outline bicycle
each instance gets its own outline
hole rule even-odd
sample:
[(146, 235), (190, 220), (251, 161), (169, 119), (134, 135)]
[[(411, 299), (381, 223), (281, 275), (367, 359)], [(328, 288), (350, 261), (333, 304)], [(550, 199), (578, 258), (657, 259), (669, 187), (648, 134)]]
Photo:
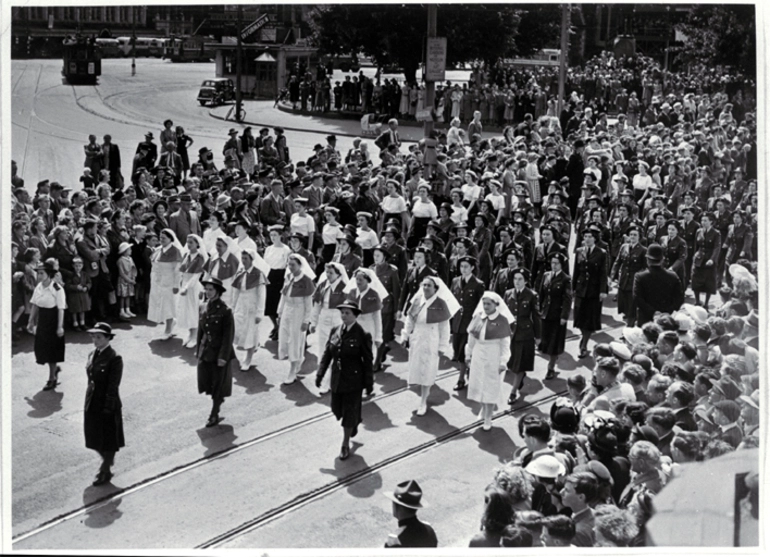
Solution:
[(236, 109), (235, 105), (230, 108), (225, 117), (225, 120), (229, 121), (233, 120), (234, 121), (241, 122), (245, 121), (246, 117), (246, 112), (242, 107), (239, 114), (234, 114)]

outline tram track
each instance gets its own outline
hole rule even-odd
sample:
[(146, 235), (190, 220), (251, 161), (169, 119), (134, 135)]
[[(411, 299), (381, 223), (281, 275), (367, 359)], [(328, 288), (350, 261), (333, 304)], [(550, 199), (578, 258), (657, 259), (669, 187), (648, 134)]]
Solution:
[[(187, 463), (172, 468), (123, 488), (118, 489), (78, 508), (63, 513), (13, 537), (11, 543), (18, 543), (43, 533), (73, 519), (93, 511), (120, 499), (229, 456), (260, 445), (276, 438), (301, 430), (319, 422), (334, 417), (330, 409), (318, 414), (276, 429)], [(300, 495), (288, 502), (265, 513), (241, 526), (240, 535), (253, 530), (291, 511), (330, 493), (366, 477), (366, 470), (370, 471), (369, 475), (388, 466), (400, 462), (413, 455), (421, 454), (434, 447), (439, 446), (480, 425), (480, 419), (470, 423), (427, 442), (418, 445), (364, 469), (319, 488)], [(504, 411), (495, 416), (492, 420), (500, 420), (524, 409), (538, 406), (564, 393), (560, 392), (551, 394)], [(411, 387), (407, 385), (364, 400), (364, 405), (375, 403), (409, 391)], [(437, 374), (436, 383), (459, 374), (459, 369), (451, 368)], [(621, 330), (622, 325), (603, 331), (609, 333)], [(224, 534), (207, 542), (216, 545)], [(571, 334), (565, 340), (577, 340), (580, 335)], [(205, 544), (199, 547), (213, 547)]]
[(35, 107), (35, 103), (38, 93), (39, 85), (43, 70), (42, 66), (39, 66), (38, 71), (38, 75), (36, 80), (35, 89), (32, 100), (29, 117), (23, 157), (20, 171), (20, 175), (25, 175), (26, 164), (27, 162), (27, 157), (30, 141), (30, 136), (32, 132), (32, 119), (36, 118)]

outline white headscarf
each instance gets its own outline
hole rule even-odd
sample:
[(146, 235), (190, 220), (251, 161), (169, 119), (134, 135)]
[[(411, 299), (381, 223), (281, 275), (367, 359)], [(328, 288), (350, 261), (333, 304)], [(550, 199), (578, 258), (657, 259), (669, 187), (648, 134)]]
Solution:
[[(170, 228), (166, 228), (161, 231), (166, 234), (172, 238), (172, 243), (171, 241), (170, 247), (172, 245), (177, 248), (181, 257), (184, 249), (174, 232)], [(161, 244), (158, 248), (157, 254), (165, 250)]]
[[(289, 259), (296, 258), (300, 262), (301, 266), (301, 270), (300, 274), (308, 277), (311, 281), (315, 279), (316, 275), (304, 257), (296, 253), (293, 253), (288, 256)], [(285, 275), (286, 278), (291, 278), (293, 274), (287, 264)]]
[(271, 269), (262, 257), (254, 250), (250, 248), (246, 248), (241, 251), (241, 253), (247, 253), (252, 259), (252, 266), (262, 273), (266, 279)]
[[(224, 235), (216, 238), (216, 240), (214, 243), (214, 249), (211, 253), (212, 259), (221, 258), (223, 261), (227, 258), (228, 254), (232, 254), (237, 257), (240, 251), (235, 242), (230, 236)], [(226, 244), (227, 248), (225, 252), (220, 255), (216, 248), (216, 244), (220, 239)]]
[[(349, 279), (345, 266), (337, 262), (330, 262), (325, 264), (333, 266), (337, 271), (341, 278), (340, 279), (344, 285), (348, 285)], [(319, 285), (325, 281), (329, 282), (325, 271), (319, 276)]]
[(497, 306), (497, 310), (508, 322), (510, 324), (514, 322), (515, 318), (505, 302), (499, 294), (493, 291), (486, 291), (477, 305), (473, 313), (473, 317), (485, 318), (487, 315), (483, 307), (483, 300), (486, 299), (492, 300)]
[[(440, 278), (435, 276), (429, 276), (425, 279), (430, 279), (437, 287), (437, 292), (435, 296), (442, 299), (446, 304), (451, 317), (453, 316), (461, 307), (452, 292)], [(413, 307), (415, 303), (421, 305), (425, 300), (421, 284), (417, 292), (413, 297), (411, 301)]]
[[(208, 253), (205, 245), (202, 238), (195, 234), (188, 234), (188, 240), (191, 236), (195, 240), (198, 246), (198, 251), (204, 258), (204, 259), (208, 257)], [(189, 248), (185, 244), (184, 250), (184, 254), (190, 253)]]
[(375, 272), (370, 269), (361, 267), (353, 273), (353, 279), (349, 281), (344, 290), (347, 294), (357, 289), (357, 284), (355, 280), (355, 275), (359, 273), (364, 273), (369, 279), (369, 287), (377, 293), (382, 302), (389, 294), (388, 292), (377, 276)]

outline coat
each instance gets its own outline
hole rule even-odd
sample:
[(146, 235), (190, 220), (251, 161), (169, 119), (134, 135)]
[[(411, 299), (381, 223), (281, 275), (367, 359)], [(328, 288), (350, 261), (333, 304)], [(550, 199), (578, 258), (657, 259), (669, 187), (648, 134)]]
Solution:
[(465, 334), (471, 321), (474, 312), (485, 291), (484, 284), (472, 274), (467, 284), (463, 284), (463, 277), (458, 277), (452, 280), (450, 290), (460, 304), (461, 307), (451, 320), (451, 332), (454, 334)]
[(544, 274), (550, 270), (550, 260), (555, 253), (561, 253), (567, 256), (567, 249), (561, 244), (553, 241), (550, 246), (546, 246), (545, 243), (541, 243), (535, 248), (532, 266), (533, 287), (538, 288), (543, 279)]
[(438, 543), (435, 532), (430, 524), (422, 522), (415, 516), (398, 520), (399, 530), (394, 534), (390, 534), (386, 542), (384, 547), (389, 548), (432, 547), (437, 547)]
[(570, 277), (563, 272), (555, 275), (550, 271), (545, 274), (539, 290), (538, 298), (540, 302), (539, 311), (542, 320), (551, 321), (565, 320), (569, 319), (572, 302), (572, 290)]
[(621, 249), (611, 271), (611, 278), (618, 281), (618, 289), (624, 291), (632, 291), (634, 276), (640, 271), (647, 267), (646, 258), (646, 248), (638, 244), (632, 247), (630, 244), (624, 244)]
[(680, 236), (670, 239), (666, 236), (663, 240), (662, 246), (664, 250), (664, 268), (671, 270), (677, 274), (684, 285), (685, 279), (685, 266), (688, 255), (688, 250), (686, 241)]
[(514, 342), (519, 341), (531, 340), (540, 337), (541, 331), (541, 326), (540, 315), (537, 310), (537, 296), (534, 291), (526, 287), (516, 296), (516, 289), (511, 289), (506, 292), (503, 298), (508, 307), (516, 320), (511, 324), (512, 339)]
[(586, 258), (586, 248), (578, 248), (575, 260), (574, 273), (572, 279), (574, 293), (575, 297), (590, 298), (599, 298), (601, 293), (608, 293), (607, 268), (607, 255), (605, 251), (598, 247), (594, 247), (590, 257)]
[(86, 369), (88, 380), (84, 409), (84, 423), (85, 443), (87, 448), (102, 452), (118, 451), (121, 447), (125, 446), (122, 418), (122, 404), (119, 394), (119, 388), (123, 371), (123, 360), (110, 345), (96, 355), (96, 350), (90, 353)]
[(319, 366), (317, 374), (317, 381), (321, 381), (331, 364), (331, 390), (335, 393), (353, 392), (372, 389), (374, 380), (373, 373), (373, 344), (371, 335), (365, 331), (359, 324), (355, 323), (343, 334), (341, 325), (333, 328), (325, 347)]
[(202, 237), (202, 228), (196, 211), (190, 210), (187, 217), (183, 216), (183, 212), (180, 208), (169, 216), (169, 227), (175, 234), (180, 243), (184, 246), (189, 234), (194, 234)]
[(652, 320), (656, 311), (671, 313), (679, 309), (684, 301), (683, 286), (677, 274), (659, 266), (650, 266), (648, 269), (637, 274), (634, 279), (633, 296), (636, 308), (637, 325), (640, 326)]
[[(200, 393), (213, 394), (218, 391), (222, 397), (230, 396), (232, 387), (232, 376), (230, 370), (230, 361), (236, 358), (233, 346), (234, 332), (234, 320), (232, 312), (225, 303), (219, 299), (207, 303), (200, 316), (197, 336), (198, 378), (198, 388)], [(217, 365), (218, 360), (223, 360), (227, 363), (222, 367)]]

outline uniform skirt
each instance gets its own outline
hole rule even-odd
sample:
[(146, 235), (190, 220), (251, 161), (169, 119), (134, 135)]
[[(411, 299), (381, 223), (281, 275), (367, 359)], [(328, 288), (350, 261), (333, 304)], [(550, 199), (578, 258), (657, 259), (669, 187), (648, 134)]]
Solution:
[(34, 346), (34, 350), (37, 364), (41, 365), (51, 363), (59, 363), (65, 361), (65, 340), (64, 336), (60, 337), (56, 334), (58, 323), (58, 308), (38, 308), (38, 318)]
[(217, 362), (206, 362), (198, 360), (197, 375), (198, 389), (199, 393), (210, 395), (216, 400), (223, 399), (230, 396), (232, 391), (232, 372), (230, 362), (238, 360), (232, 360), (222, 367), (217, 366)]
[(617, 300), (618, 304), (618, 313), (631, 317), (633, 312), (634, 307), (633, 300), (633, 290), (618, 290), (618, 296)]
[(268, 275), (268, 283), (266, 287), (265, 315), (273, 318), (277, 317), (278, 311), (278, 307), (280, 302), (282, 289), (284, 284), (285, 269), (271, 269)]
[(346, 392), (338, 393), (332, 392), (331, 397), (331, 409), (337, 420), (341, 420), (341, 425), (346, 428), (354, 428), (362, 422), (362, 390), (357, 390), (352, 392)]
[(102, 452), (116, 452), (125, 445), (124, 432), (123, 428), (122, 413), (119, 409), (112, 413), (106, 414), (100, 410), (86, 410), (84, 417), (84, 424), (85, 444), (86, 448)]
[(714, 265), (710, 267), (693, 267), (691, 280), (693, 292), (694, 291), (702, 292), (708, 294), (716, 294), (717, 272), (717, 266)]
[(509, 370), (515, 373), (534, 371), (535, 349), (535, 343), (533, 339), (519, 341), (511, 340), (511, 356), (508, 363)]
[(593, 332), (601, 329), (602, 303), (601, 299), (597, 298), (590, 298), (576, 297), (574, 309), (574, 327), (583, 330)]
[(427, 230), (427, 226), (430, 221), (430, 217), (413, 217), (407, 241), (406, 247), (411, 250), (418, 246), (421, 240), (426, 236)]
[(561, 325), (560, 320), (541, 320), (541, 341), (538, 347), (542, 354), (551, 355), (559, 355), (563, 353), (565, 348), (566, 332), (567, 328), (566, 325)]

